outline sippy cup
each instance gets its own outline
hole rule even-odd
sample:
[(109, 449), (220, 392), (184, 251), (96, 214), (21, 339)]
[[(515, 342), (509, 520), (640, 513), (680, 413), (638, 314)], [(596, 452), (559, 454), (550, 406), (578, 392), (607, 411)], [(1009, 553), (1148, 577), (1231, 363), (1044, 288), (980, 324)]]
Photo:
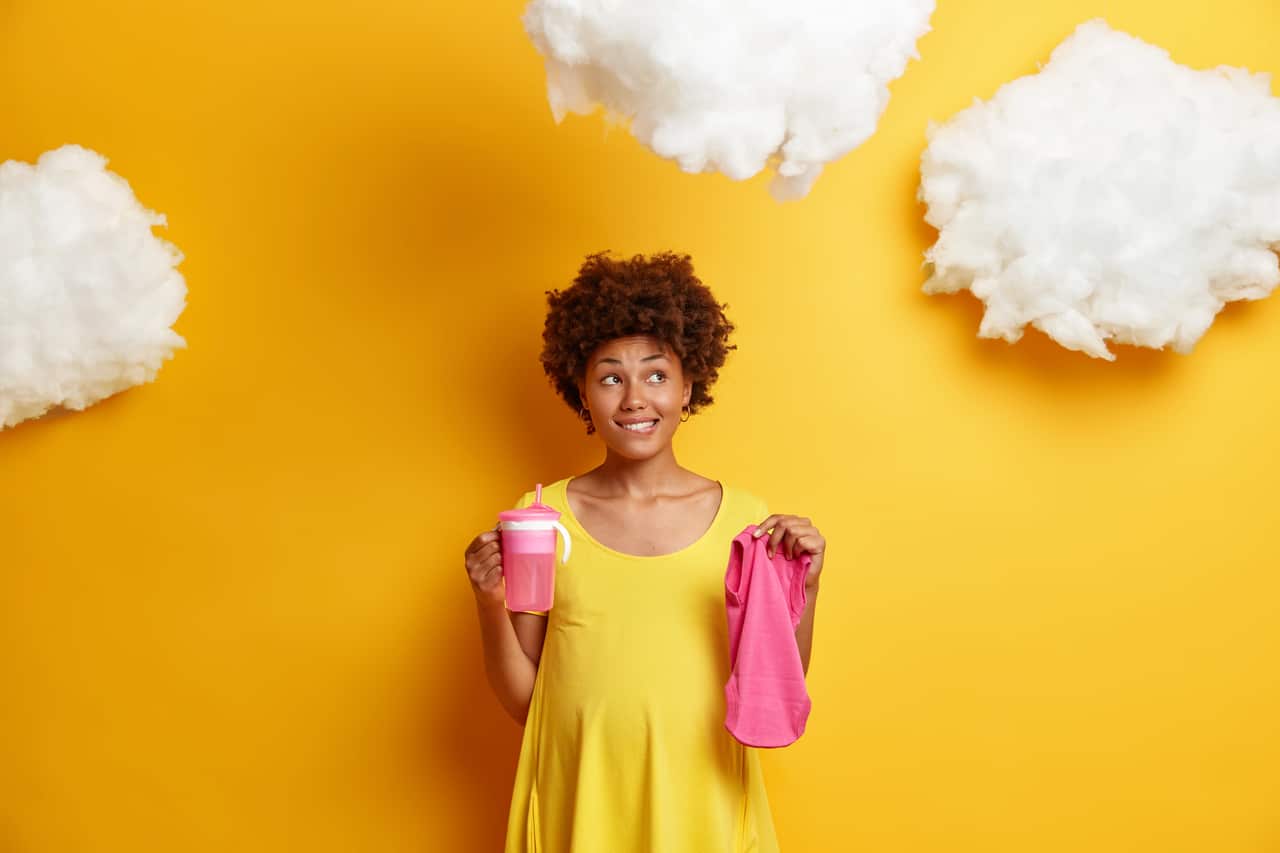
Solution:
[(556, 531), (564, 538), (563, 561), (567, 563), (572, 545), (567, 530), (559, 521), (560, 511), (541, 503), (541, 483), (536, 486), (535, 502), (526, 508), (503, 511), (499, 513), (506, 606), (510, 611), (547, 611), (553, 605)]

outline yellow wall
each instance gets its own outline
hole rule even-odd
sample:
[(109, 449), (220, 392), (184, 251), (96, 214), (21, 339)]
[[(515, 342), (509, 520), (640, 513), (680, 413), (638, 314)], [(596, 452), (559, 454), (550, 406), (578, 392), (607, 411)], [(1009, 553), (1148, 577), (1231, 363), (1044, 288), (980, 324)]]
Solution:
[(688, 250), (741, 329), (712, 407), (680, 430), (680, 462), (763, 494), (776, 510), (812, 516), (830, 541), (809, 683), (815, 706), (802, 741), (764, 759), (785, 851), (1261, 853), (1280, 850), (1280, 579), (1277, 568), (1280, 299), (1229, 307), (1190, 357), (1121, 348), (1115, 365), (1061, 350), (1034, 332), (1016, 346), (976, 339), (978, 303), (920, 294), (922, 252), (934, 239), (914, 198), (925, 127), (1036, 67), (1079, 21), (1100, 14), (1199, 68), (1224, 63), (1280, 72), (1280, 7), (1272, 0), (1169, 4), (1146, 0), (945, 0), (871, 142), (828, 170), (805, 202), (776, 205), (762, 176), (746, 183), (685, 174), (594, 117), (551, 123), (539, 59), (519, 24), (520, 1), (339, 3), (10, 0), (0, 3), (0, 159), (26, 159), (69, 141), (102, 151), (147, 205), (168, 214), (191, 294), (177, 329), (190, 342), (155, 382), (78, 412), (0, 432), (0, 850), (10, 853), (100, 851), (495, 851), (502, 836), (520, 734), (486, 687), (462, 548), (523, 490), (593, 466), (601, 453), (550, 390), (537, 365), (545, 289), (566, 285), (586, 251)]

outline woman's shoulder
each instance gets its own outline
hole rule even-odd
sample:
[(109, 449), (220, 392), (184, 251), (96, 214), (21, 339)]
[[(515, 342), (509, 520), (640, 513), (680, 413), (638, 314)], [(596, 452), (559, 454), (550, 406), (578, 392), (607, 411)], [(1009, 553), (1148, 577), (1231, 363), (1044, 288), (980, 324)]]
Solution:
[(723, 499), (726, 503), (726, 508), (734, 510), (736, 514), (744, 516), (756, 521), (761, 521), (769, 514), (767, 502), (755, 492), (728, 481), (720, 480), (723, 491)]

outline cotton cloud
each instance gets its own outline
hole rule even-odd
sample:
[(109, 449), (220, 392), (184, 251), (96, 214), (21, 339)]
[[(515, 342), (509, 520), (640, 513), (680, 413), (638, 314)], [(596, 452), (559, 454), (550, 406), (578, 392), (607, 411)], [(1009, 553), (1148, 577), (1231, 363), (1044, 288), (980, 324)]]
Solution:
[(901, 75), (916, 51), (916, 40), (928, 31), (934, 0), (792, 0), (785, 2), (754, 0), (651, 0), (626, 4), (610, 0), (534, 0), (523, 15), (524, 26), (546, 61), (549, 100), (557, 123), (568, 112), (587, 114), (602, 104), (611, 115), (627, 120), (635, 137), (657, 154), (676, 161), (686, 172), (718, 171), (735, 179), (746, 179), (772, 164), (777, 171), (770, 190), (780, 200), (806, 196), (825, 163), (836, 160), (870, 137), (889, 99), (887, 84)]
[(978, 335), (1017, 341), (1028, 323), (1070, 349), (1113, 361), (1106, 341), (1189, 352), (1227, 301), (1263, 298), (1280, 283), (1276, 249), (1280, 247), (1280, 99), (1270, 96), (1270, 76), (1227, 67), (1199, 72), (1174, 63), (1164, 51), (1095, 20), (1082, 25), (1056, 49), (1042, 72), (1007, 83), (987, 103), (979, 102), (929, 132), (929, 145), (922, 158), (920, 197), (928, 206), (927, 221), (941, 232), (926, 257), (932, 273), (924, 288), (928, 294), (969, 290), (987, 305)]
[(153, 380), (162, 363), (186, 342), (170, 328), (185, 307), (185, 281), (175, 268), (183, 256), (174, 246), (152, 235), (151, 226), (165, 224), (165, 217), (143, 208), (124, 179), (105, 169), (106, 158), (82, 147), (70, 145), (43, 154), (35, 165), (11, 160), (0, 165), (0, 428), (9, 427), (58, 406), (78, 410), (129, 387)]

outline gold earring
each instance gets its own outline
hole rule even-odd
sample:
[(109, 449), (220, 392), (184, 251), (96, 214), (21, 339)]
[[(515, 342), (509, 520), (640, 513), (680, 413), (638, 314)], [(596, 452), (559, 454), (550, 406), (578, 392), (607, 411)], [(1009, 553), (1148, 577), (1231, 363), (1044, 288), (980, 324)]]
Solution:
[(684, 415), (680, 420), (683, 423), (688, 421), (691, 416), (691, 412), (689, 406), (682, 406), (682, 411)]

